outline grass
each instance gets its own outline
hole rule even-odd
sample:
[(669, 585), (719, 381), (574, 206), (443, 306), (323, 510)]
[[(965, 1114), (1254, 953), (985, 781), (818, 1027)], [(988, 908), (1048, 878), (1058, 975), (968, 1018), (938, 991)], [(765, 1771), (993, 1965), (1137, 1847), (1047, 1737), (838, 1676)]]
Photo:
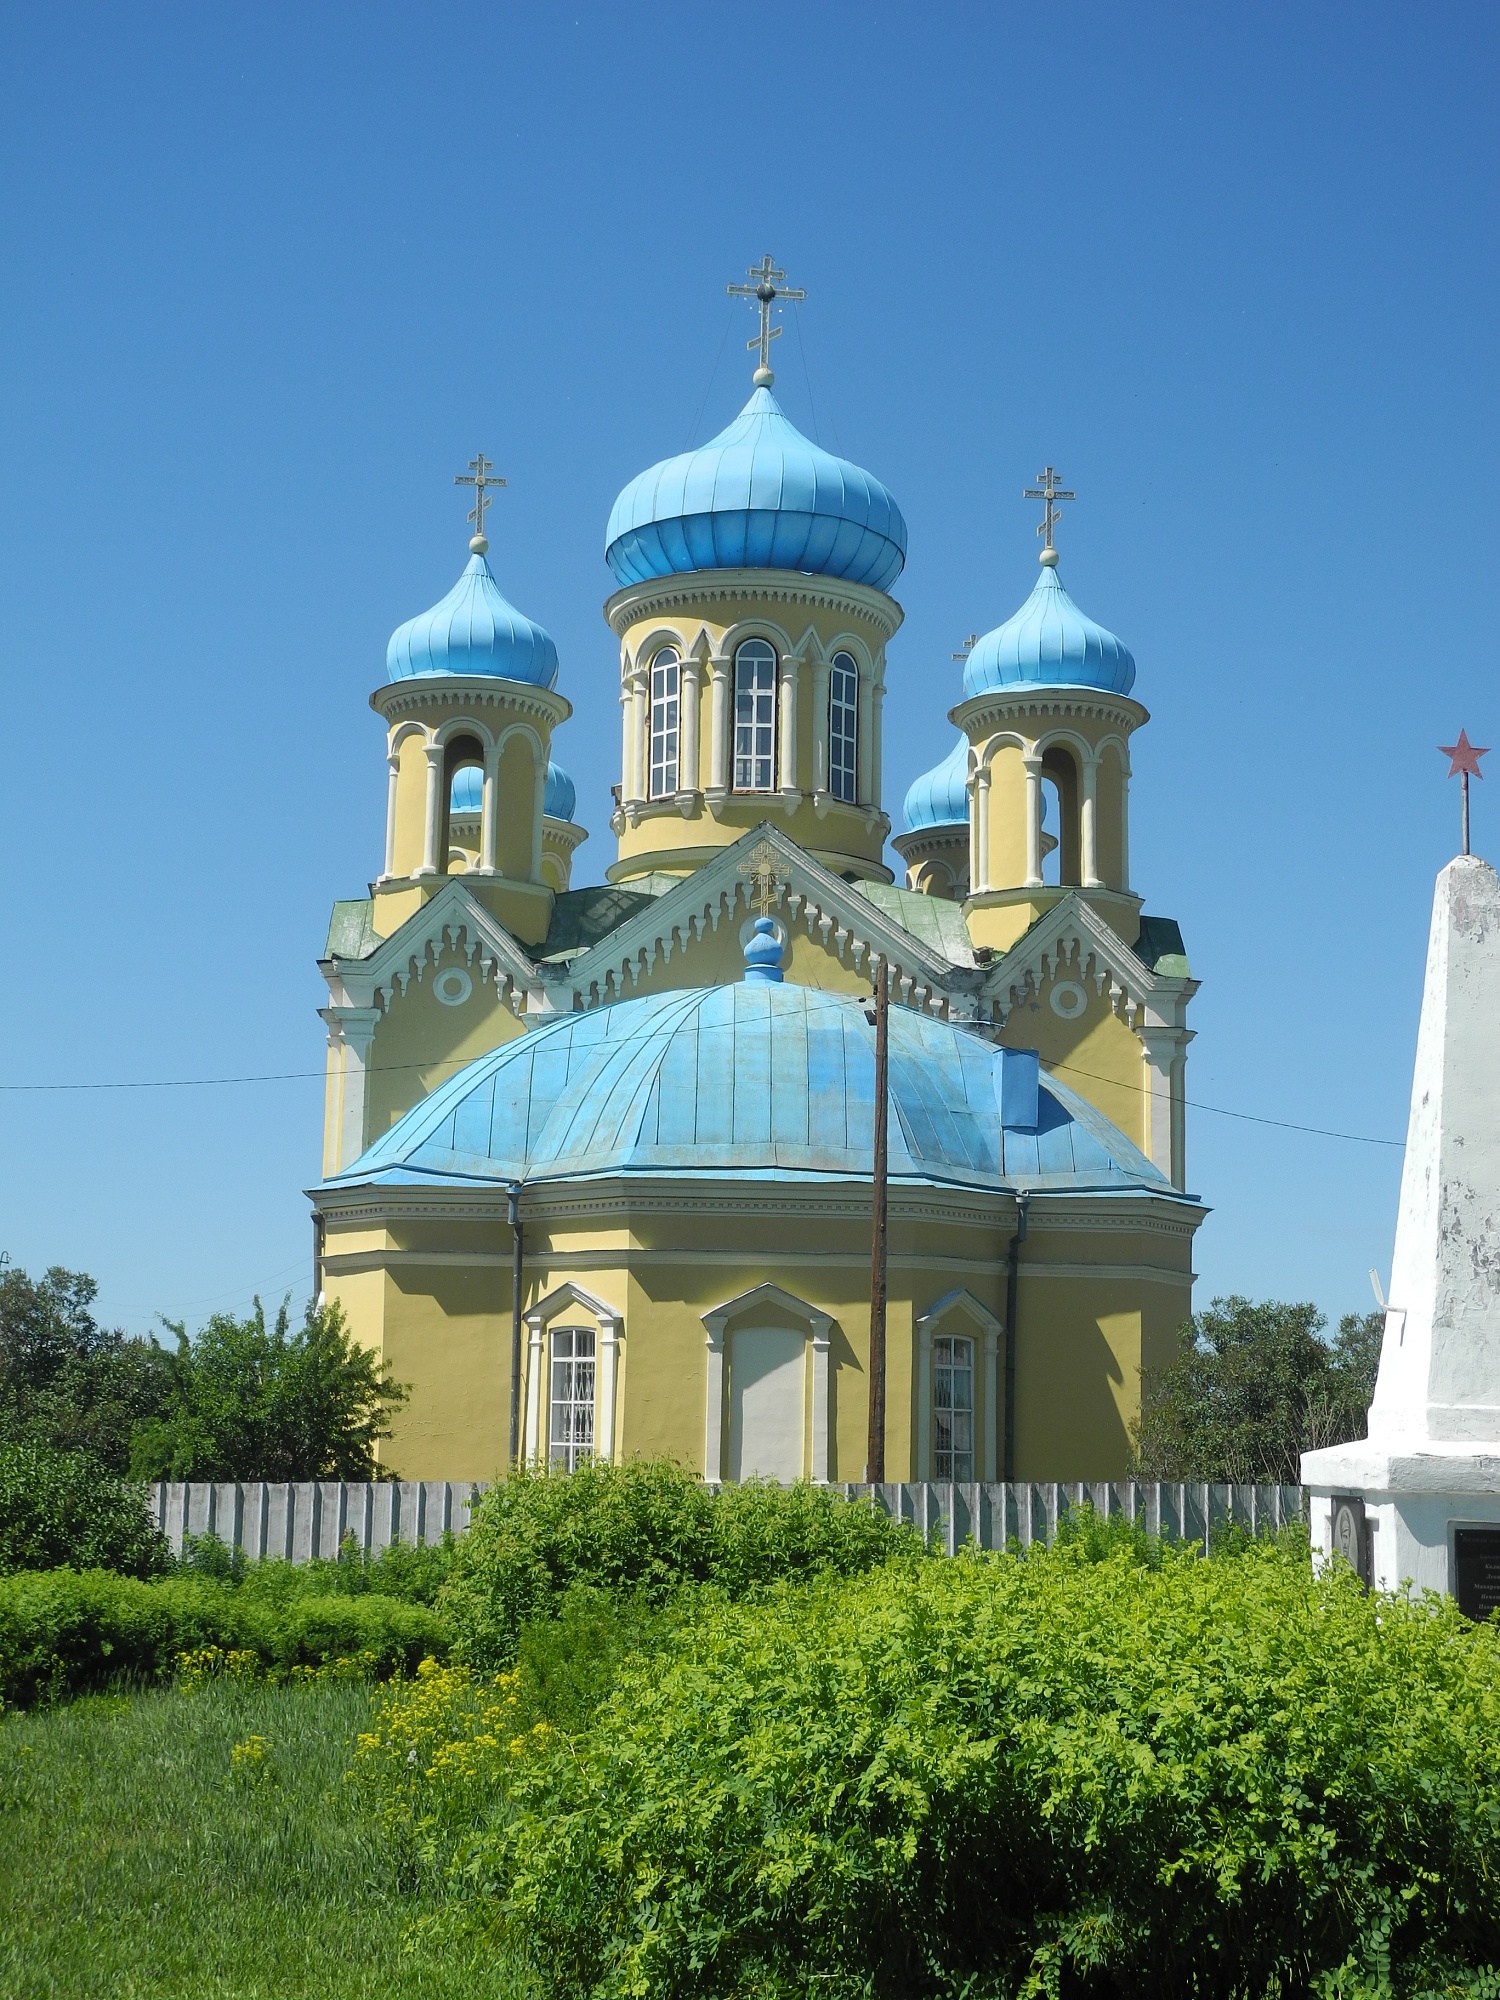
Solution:
[(6, 2000), (93, 2000), (377, 2000), (521, 2000), (522, 1989), (496, 1957), (475, 1960), (472, 1949), (407, 1936), (425, 1907), (393, 1849), (345, 1777), (355, 1736), (370, 1715), (371, 1691), (360, 1683), (279, 1689), (219, 1684), (188, 1695), (175, 1690), (85, 1699), (67, 1707), (8, 1717), (0, 1728), (0, 1995)]

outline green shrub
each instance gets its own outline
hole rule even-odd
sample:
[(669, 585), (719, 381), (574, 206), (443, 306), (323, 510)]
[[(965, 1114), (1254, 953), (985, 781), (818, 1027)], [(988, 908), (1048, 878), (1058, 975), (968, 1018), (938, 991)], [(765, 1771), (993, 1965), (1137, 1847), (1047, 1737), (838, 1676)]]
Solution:
[(1495, 1990), (1474, 1968), (1500, 1960), (1500, 1628), (1469, 1626), (1448, 1602), (1368, 1598), (1344, 1568), (1313, 1577), (1304, 1548), (1267, 1542), (1220, 1562), (1166, 1547), (1149, 1569), (1127, 1547), (1092, 1561), (1085, 1547), (896, 1567), (735, 1603), (706, 1601), (665, 1654), (620, 1663), (617, 1686), (585, 1734), (518, 1760), (506, 1781), (504, 1811), (456, 1873), (499, 1900), (509, 1937), (560, 1996), (818, 1994), (836, 2000), (1049, 1994), (1245, 1996)]
[(0, 1575), (19, 1570), (48, 1570), (64, 1564), (114, 1570), (137, 1578), (160, 1574), (171, 1567), (170, 1547), (149, 1520), (144, 1488), (114, 1476), (89, 1452), (56, 1450), (32, 1439), (0, 1445)]
[(281, 1672), (369, 1653), (375, 1673), (411, 1672), (422, 1657), (446, 1653), (445, 1628), (430, 1609), (377, 1595), (300, 1595), (277, 1601), (203, 1577), (175, 1576), (147, 1583), (100, 1571), (59, 1570), (0, 1578), (0, 1699), (18, 1705), (70, 1695), (123, 1680), (140, 1684), (168, 1677), (179, 1654), (211, 1648), (254, 1654), (261, 1667)]
[(452, 1565), (456, 1542), (450, 1532), (439, 1543), (416, 1545), (399, 1543), (372, 1555), (359, 1549), (351, 1534), (346, 1537), (335, 1559), (319, 1558), (295, 1564), (280, 1558), (249, 1560), (242, 1548), (229, 1546), (213, 1534), (185, 1537), (177, 1572), (229, 1583), (277, 1603), (294, 1597), (374, 1594), (432, 1606)]
[(518, 1641), (516, 1697), (521, 1726), (540, 1724), (573, 1734), (585, 1729), (602, 1701), (612, 1690), (621, 1665), (629, 1656), (658, 1651), (669, 1643), (687, 1607), (680, 1599), (652, 1605), (640, 1595), (606, 1591), (577, 1582), (557, 1600), (556, 1614), (523, 1627)]
[(827, 1573), (853, 1575), (900, 1554), (921, 1554), (923, 1545), (913, 1529), (889, 1521), (878, 1510), (808, 1485), (782, 1487), (756, 1482), (713, 1490), (683, 1467), (665, 1461), (589, 1464), (569, 1473), (520, 1471), (485, 1494), (468, 1534), (458, 1545), (438, 1603), (453, 1632), (457, 1657), (490, 1672), (512, 1664), (523, 1626), (554, 1616), (560, 1599), (576, 1582), (662, 1604), (688, 1583), (714, 1582), (735, 1598), (785, 1579)]

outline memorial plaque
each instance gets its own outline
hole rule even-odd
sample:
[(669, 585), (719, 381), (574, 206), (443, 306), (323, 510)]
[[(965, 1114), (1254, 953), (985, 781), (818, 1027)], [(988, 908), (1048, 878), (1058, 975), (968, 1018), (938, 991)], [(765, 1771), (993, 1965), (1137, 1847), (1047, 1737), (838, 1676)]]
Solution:
[(1346, 1561), (1368, 1589), (1372, 1582), (1370, 1531), (1363, 1500), (1356, 1496), (1336, 1495), (1332, 1499), (1331, 1522), (1331, 1552)]
[(1459, 1528), (1454, 1529), (1454, 1594), (1460, 1610), (1471, 1619), (1484, 1622), (1500, 1605), (1500, 1526)]

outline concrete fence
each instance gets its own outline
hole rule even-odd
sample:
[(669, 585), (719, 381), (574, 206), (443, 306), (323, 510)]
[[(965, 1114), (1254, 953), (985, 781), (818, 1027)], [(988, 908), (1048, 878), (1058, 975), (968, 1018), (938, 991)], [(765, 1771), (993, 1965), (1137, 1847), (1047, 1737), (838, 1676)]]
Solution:
[[(467, 1531), (483, 1482), (395, 1482), (358, 1484), (329, 1482), (160, 1483), (148, 1488), (153, 1519), (179, 1554), (185, 1537), (212, 1534), (254, 1558), (275, 1557), (297, 1562), (336, 1555), (346, 1536), (362, 1551), (376, 1553), (396, 1542), (425, 1544)], [(983, 1484), (889, 1484), (873, 1489), (876, 1502), (888, 1515), (911, 1522), (950, 1555), (970, 1541), (985, 1549), (1052, 1541), (1069, 1510), (1087, 1506), (1101, 1515), (1133, 1518), (1151, 1533), (1208, 1546), (1215, 1532), (1232, 1522), (1255, 1534), (1307, 1517), (1306, 1496), (1298, 1486), (1121, 1482)], [(871, 1495), (868, 1487), (845, 1485), (834, 1489), (851, 1498)]]

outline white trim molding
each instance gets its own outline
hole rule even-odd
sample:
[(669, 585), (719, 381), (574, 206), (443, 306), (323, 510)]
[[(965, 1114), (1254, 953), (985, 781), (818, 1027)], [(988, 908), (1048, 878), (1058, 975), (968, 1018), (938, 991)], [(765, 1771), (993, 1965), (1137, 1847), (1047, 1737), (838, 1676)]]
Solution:
[(595, 1321), (600, 1343), (596, 1388), (594, 1453), (597, 1460), (608, 1461), (615, 1457), (618, 1353), (624, 1330), (624, 1315), (579, 1285), (569, 1280), (534, 1304), (523, 1316), (529, 1337), (525, 1455), (530, 1462), (540, 1463), (546, 1446), (541, 1434), (546, 1329), (552, 1321), (570, 1311), (580, 1312)]
[(704, 1477), (713, 1482), (723, 1478), (726, 1333), (730, 1322), (761, 1306), (771, 1305), (806, 1323), (811, 1346), (811, 1401), (810, 1480), (821, 1485), (830, 1481), (829, 1388), (831, 1337), (835, 1322), (834, 1317), (769, 1280), (731, 1298), (701, 1315), (706, 1329), (708, 1358), (706, 1387)]
[(916, 1318), (915, 1326), (918, 1342), (918, 1454), (919, 1479), (930, 1480), (932, 1451), (932, 1342), (939, 1324), (956, 1311), (966, 1314), (982, 1339), (984, 1357), (983, 1418), (975, 1471), (979, 1479), (994, 1479), (997, 1462), (997, 1354), (1003, 1323), (965, 1287), (950, 1289)]

